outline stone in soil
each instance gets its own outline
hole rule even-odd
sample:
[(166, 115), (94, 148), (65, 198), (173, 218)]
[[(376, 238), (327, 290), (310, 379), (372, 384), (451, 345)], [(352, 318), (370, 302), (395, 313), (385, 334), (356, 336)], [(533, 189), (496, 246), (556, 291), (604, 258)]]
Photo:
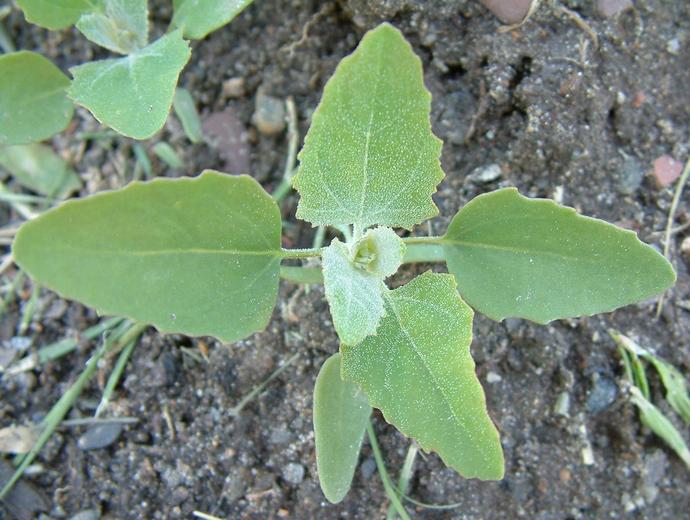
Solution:
[(81, 435), (77, 442), (78, 447), (82, 450), (91, 450), (104, 448), (114, 443), (119, 437), (123, 428), (122, 424), (118, 423), (107, 423), (90, 427), (85, 433)]

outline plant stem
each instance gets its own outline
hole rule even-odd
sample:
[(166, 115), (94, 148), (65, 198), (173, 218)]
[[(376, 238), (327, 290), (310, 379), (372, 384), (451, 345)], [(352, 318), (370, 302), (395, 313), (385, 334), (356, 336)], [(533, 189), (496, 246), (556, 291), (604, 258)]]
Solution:
[[(417, 445), (413, 442), (411, 442), (403, 465), (400, 472), (397, 489), (402, 497), (404, 497), (408, 490), (413, 473), (414, 463), (418, 450)], [(394, 520), (396, 513), (395, 507), (391, 504), (388, 510), (386, 520)]]
[(435, 243), (420, 243), (413, 242), (409, 243), (406, 243), (406, 248), (403, 263), (439, 262), (445, 262), (446, 260), (442, 246)]
[(292, 249), (286, 249), (282, 248), (282, 254), (283, 258), (300, 259), (316, 257), (321, 255), (321, 248)]
[[(685, 165), (684, 169), (676, 187), (669, 212), (664, 237), (664, 250), (663, 254), (666, 259), (669, 259), (671, 235), (675, 215), (683, 190), (685, 184), (690, 174), (690, 160), (689, 158)], [(656, 310), (656, 318), (660, 316), (663, 305), (666, 292), (665, 292), (660, 295)]]
[(281, 278), (294, 283), (309, 284), (323, 284), (323, 276), (320, 268), (312, 268), (293, 266), (281, 266), (280, 271), (280, 276)]
[(371, 421), (368, 421), (367, 426), (367, 431), (373, 453), (382, 482), (387, 495), (398, 514), (403, 520), (410, 520), (409, 515), (400, 501), (394, 487), (391, 483), (385, 466)]
[(288, 131), (288, 152), (283, 177), (278, 185), (275, 189), (272, 194), (273, 199), (278, 203), (289, 193), (292, 188), (292, 184), (291, 180), (294, 175), (297, 148), (299, 139), (299, 135), (297, 127), (297, 115), (295, 103), (292, 97), (287, 97), (286, 103)]

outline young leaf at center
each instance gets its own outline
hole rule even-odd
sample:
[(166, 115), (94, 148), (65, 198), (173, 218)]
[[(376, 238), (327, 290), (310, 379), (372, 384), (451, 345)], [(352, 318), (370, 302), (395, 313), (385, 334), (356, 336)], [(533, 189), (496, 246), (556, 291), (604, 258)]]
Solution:
[(135, 182), (123, 189), (68, 202), (25, 224), (15, 239), (13, 253), (17, 263), (36, 280), (66, 297), (81, 301), (105, 314), (117, 314), (155, 325), (160, 331), (199, 335), (213, 335), (225, 341), (234, 341), (264, 329), (271, 315), (277, 295), (281, 254), (280, 240), (281, 218), (277, 205), (255, 180), (247, 176), (234, 176), (208, 171), (196, 178), (159, 179), (146, 183)]
[(446, 464), (467, 478), (500, 479), (503, 474), (503, 455), (497, 431), (486, 410), (485, 399), (470, 352), (473, 312), (458, 296), (453, 275), (426, 272), (404, 286), (386, 293), (386, 313), (375, 335), (355, 346), (341, 345), (343, 378), (357, 383), (364, 391), (372, 406), (380, 409), (386, 419), (404, 434), (413, 438), (427, 451), (436, 451)]
[(341, 361), (340, 354), (336, 353), (325, 361), (316, 380), (314, 391), (314, 409), (313, 416), (316, 450), (317, 467), (320, 486), (330, 503), (338, 503), (344, 498), (350, 487), (359, 455), (365, 429), (371, 413), (371, 408), (366, 397), (356, 385), (341, 379)]
[(145, 139), (150, 137), (162, 127), (168, 116), (179, 74), (191, 55), (188, 43), (183, 39), (180, 30), (166, 35), (146, 47), (121, 58), (97, 61), (78, 66), (71, 69), (74, 79), (68, 93), (75, 102), (86, 107), (101, 122), (111, 127), (122, 134), (137, 139)]
[(577, 215), (574, 209), (558, 205), (552, 200), (526, 198), (511, 187), (476, 197), (454, 217), (442, 242), (450, 272), (456, 276), (460, 292), (470, 305), (493, 319), (500, 320), (507, 317), (519, 317), (542, 323), (556, 319), (607, 312), (623, 305), (643, 300), (672, 286), (676, 275), (666, 259), (651, 247), (641, 242), (634, 233), (597, 219)]
[(325, 290), (336, 331), (341, 341), (348, 345), (356, 345), (369, 335), (375, 333), (381, 318), (384, 314), (383, 294), (387, 290), (383, 282), (385, 278), (395, 273), (401, 263), (405, 250), (405, 245), (391, 228), (379, 227), (367, 231), (363, 237), (349, 247), (336, 239), (322, 252), (323, 273)]
[(400, 32), (389, 24), (384, 23), (364, 36), (355, 52), (341, 61), (325, 88), (321, 102), (315, 112), (299, 158), (300, 168), (292, 183), (300, 195), (297, 217), (317, 225), (354, 224), (363, 229), (375, 224), (408, 228), (439, 213), (431, 198), (443, 176), (439, 161), (441, 141), (432, 134), (429, 119), (431, 96), (424, 86), (421, 62)]

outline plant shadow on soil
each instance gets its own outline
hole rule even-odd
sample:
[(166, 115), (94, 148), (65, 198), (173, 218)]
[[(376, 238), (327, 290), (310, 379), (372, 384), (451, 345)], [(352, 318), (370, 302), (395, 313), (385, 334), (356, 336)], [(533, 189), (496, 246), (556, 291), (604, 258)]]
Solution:
[[(452, 215), (473, 196), (503, 186), (517, 186), (524, 195), (561, 197), (562, 203), (637, 231), (644, 241), (660, 246), (672, 192), (658, 187), (646, 173), (659, 155), (687, 158), (690, 115), (690, 3), (650, 0), (609, 19), (598, 17), (591, 2), (571, 0), (561, 4), (578, 12), (598, 35), (599, 49), (573, 19), (546, 4), (520, 29), (501, 35), (498, 21), (476, 1), (346, 0), (330, 3), (301, 0), (258, 0), (228, 26), (197, 44), (180, 83), (192, 92), (203, 116), (227, 110), (234, 117), (236, 154), (248, 153), (248, 170), (270, 190), (281, 176), (287, 148), (285, 135), (265, 136), (251, 122), (257, 92), (296, 99), (302, 137), (325, 82), (340, 59), (353, 49), (364, 32), (387, 19), (402, 30), (424, 62), (426, 83), (432, 94), (433, 131), (444, 141), (442, 163), (447, 175), (435, 198), (443, 216), (434, 222), (433, 233), (443, 233)], [(230, 346), (207, 339), (209, 362), (194, 362), (181, 347), (197, 347), (199, 340), (147, 332), (132, 355), (108, 414), (138, 417), (109, 448), (84, 452), (77, 447), (78, 428), (59, 430), (37, 460), (43, 470), (26, 480), (43, 495), (51, 518), (63, 518), (92, 509), (107, 518), (189, 519), (194, 509), (226, 518), (383, 518), (386, 499), (366, 442), (351, 492), (341, 505), (328, 505), (318, 487), (311, 422), (312, 389), (319, 366), (338, 347), (321, 286), (306, 291), (282, 282), (278, 306), (267, 330)], [(418, 501), (441, 504), (459, 501), (458, 508), (446, 511), (409, 507), (414, 518), (683, 518), (690, 511), (689, 474), (677, 457), (640, 425), (636, 412), (621, 390), (622, 367), (606, 328), (615, 327), (655, 350), (686, 374), (690, 373), (690, 315), (684, 306), (690, 294), (687, 259), (679, 252), (684, 233), (674, 236), (673, 259), (679, 282), (669, 294), (659, 320), (652, 300), (605, 315), (537, 326), (518, 319), (497, 323), (477, 315), (473, 350), (491, 414), (500, 429), (506, 457), (506, 478), (496, 483), (463, 480), (432, 455), (418, 459), (410, 493)], [(93, 346), (85, 345), (78, 352), (31, 373), (1, 380), (0, 425), (39, 420), (81, 371)], [(80, 109), (72, 127), (52, 141), (58, 150), (78, 159), (75, 166), (86, 182), (82, 195), (124, 185), (133, 166), (130, 141), (119, 138), (87, 144), (74, 138), (78, 131), (99, 129), (94, 120)], [(15, 11), (5, 23), (19, 47), (44, 52), (62, 68), (105, 55), (72, 31), (53, 33), (29, 27)], [(83, 330), (98, 320), (94, 312), (42, 290), (37, 317), (28, 331), (34, 348)], [(187, 175), (209, 168), (224, 169), (228, 150), (189, 144), (173, 116), (157, 139), (168, 141), (182, 156)], [(393, 476), (402, 465), (408, 441), (376, 415), (375, 426)], [(228, 410), (297, 350), (302, 355), (236, 418)], [(313, 232), (307, 223), (294, 221), (295, 195), (284, 203), (287, 246), (310, 246)], [(22, 302), (13, 302), (0, 323), (0, 338), (7, 343), (16, 335)], [(69, 417), (90, 416), (101, 395), (94, 380)], [(167, 4), (152, 7), (154, 31), (162, 32), (170, 13)], [(570, 397), (569, 417), (554, 413), (556, 399), (565, 392)], [(501, 175), (484, 183), (476, 169), (499, 164)], [(411, 278), (430, 266), (418, 266), (402, 272), (394, 283)], [(686, 196), (679, 207), (677, 223), (690, 219)], [(156, 175), (180, 175), (154, 161)], [(652, 377), (654, 397), (662, 397), (657, 379)], [(4, 223), (18, 218), (2, 209)]]

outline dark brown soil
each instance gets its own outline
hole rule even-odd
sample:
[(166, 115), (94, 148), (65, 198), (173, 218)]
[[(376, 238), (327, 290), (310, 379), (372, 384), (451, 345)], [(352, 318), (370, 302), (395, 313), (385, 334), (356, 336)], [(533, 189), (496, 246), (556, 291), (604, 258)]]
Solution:
[[(447, 176), (435, 198), (443, 217), (433, 222), (433, 234), (443, 233), (451, 216), (473, 196), (503, 186), (516, 186), (528, 196), (558, 196), (565, 204), (639, 232), (642, 239), (659, 247), (673, 192), (658, 187), (649, 173), (652, 161), (664, 153), (684, 161), (690, 151), (690, 4), (683, 1), (639, 0), (632, 9), (605, 20), (598, 16), (591, 1), (544, 2), (530, 21), (516, 31), (498, 34), (499, 22), (477, 2), (457, 0), (342, 0), (337, 2), (258, 0), (230, 25), (193, 46), (193, 56), (180, 80), (193, 94), (203, 115), (230, 109), (246, 139), (235, 146), (248, 148), (250, 172), (270, 190), (282, 174), (287, 148), (286, 136), (266, 137), (251, 122), (257, 92), (295, 100), (303, 136), (323, 85), (341, 58), (352, 51), (365, 31), (386, 19), (402, 30), (424, 62), (426, 83), (433, 95), (432, 127), (445, 142), (442, 160)], [(311, 420), (312, 388), (319, 366), (338, 347), (321, 286), (305, 290), (283, 282), (278, 306), (266, 331), (230, 346), (207, 339), (209, 362), (194, 362), (181, 347), (198, 348), (200, 341), (148, 331), (135, 351), (114, 397), (111, 413), (138, 417), (109, 448), (82, 452), (76, 442), (83, 429), (62, 429), (43, 450), (27, 483), (44, 495), (49, 518), (67, 518), (90, 509), (109, 519), (191, 519), (194, 509), (225, 518), (384, 518), (387, 501), (366, 442), (350, 495), (340, 505), (328, 505), (317, 483)], [(610, 314), (537, 326), (518, 319), (499, 323), (477, 316), (473, 351), (492, 415), (500, 430), (506, 458), (506, 479), (495, 483), (463, 480), (433, 454), (417, 459), (410, 495), (421, 502), (459, 505), (451, 510), (408, 507), (414, 518), (556, 519), (577, 518), (687, 518), (690, 510), (690, 475), (677, 456), (642, 426), (625, 394), (621, 364), (606, 328), (615, 327), (655, 350), (686, 374), (690, 374), (690, 332), (688, 259), (679, 250), (687, 231), (674, 235), (671, 251), (679, 279), (656, 320), (654, 300), (630, 306)], [(95, 345), (85, 342), (78, 352), (20, 377), (1, 379), (0, 426), (38, 421), (79, 374)], [(54, 139), (55, 148), (69, 158), (86, 183), (82, 195), (123, 185), (131, 178), (134, 162), (131, 141), (121, 138), (83, 143), (76, 132), (99, 129), (90, 115), (80, 110), (71, 129)], [(63, 68), (104, 55), (74, 31), (53, 33), (29, 27), (16, 11), (5, 22), (18, 47), (44, 52)], [(74, 334), (99, 321), (94, 312), (43, 291), (36, 316), (27, 333), (32, 349)], [(195, 175), (204, 168), (223, 168), (227, 151), (189, 144), (173, 116), (157, 139), (171, 143), (185, 160), (185, 172), (173, 171), (154, 159), (156, 175)], [(388, 466), (395, 477), (401, 465), (409, 442), (376, 416), (376, 428)], [(310, 246), (313, 232), (306, 223), (294, 221), (295, 195), (285, 201), (286, 246)], [(301, 356), (235, 418), (228, 410), (296, 351)], [(0, 338), (6, 347), (15, 335), (25, 299), (12, 302), (0, 322)], [(102, 393), (94, 379), (71, 414), (72, 418), (90, 416)], [(484, 184), (469, 174), (494, 163), (501, 166), (500, 178)], [(229, 78), (243, 78), (245, 94), (230, 98), (222, 87)], [(169, 7), (153, 8), (153, 25), (160, 34), (169, 18)], [(569, 416), (557, 415), (553, 408), (560, 394), (570, 396)], [(690, 220), (690, 203), (683, 197), (676, 218), (680, 225)], [(661, 402), (662, 392), (656, 377), (651, 377), (654, 398)], [(578, 15), (591, 28), (591, 34), (558, 5)], [(2, 208), (4, 225), (19, 218)], [(688, 442), (689, 429), (677, 423)]]

